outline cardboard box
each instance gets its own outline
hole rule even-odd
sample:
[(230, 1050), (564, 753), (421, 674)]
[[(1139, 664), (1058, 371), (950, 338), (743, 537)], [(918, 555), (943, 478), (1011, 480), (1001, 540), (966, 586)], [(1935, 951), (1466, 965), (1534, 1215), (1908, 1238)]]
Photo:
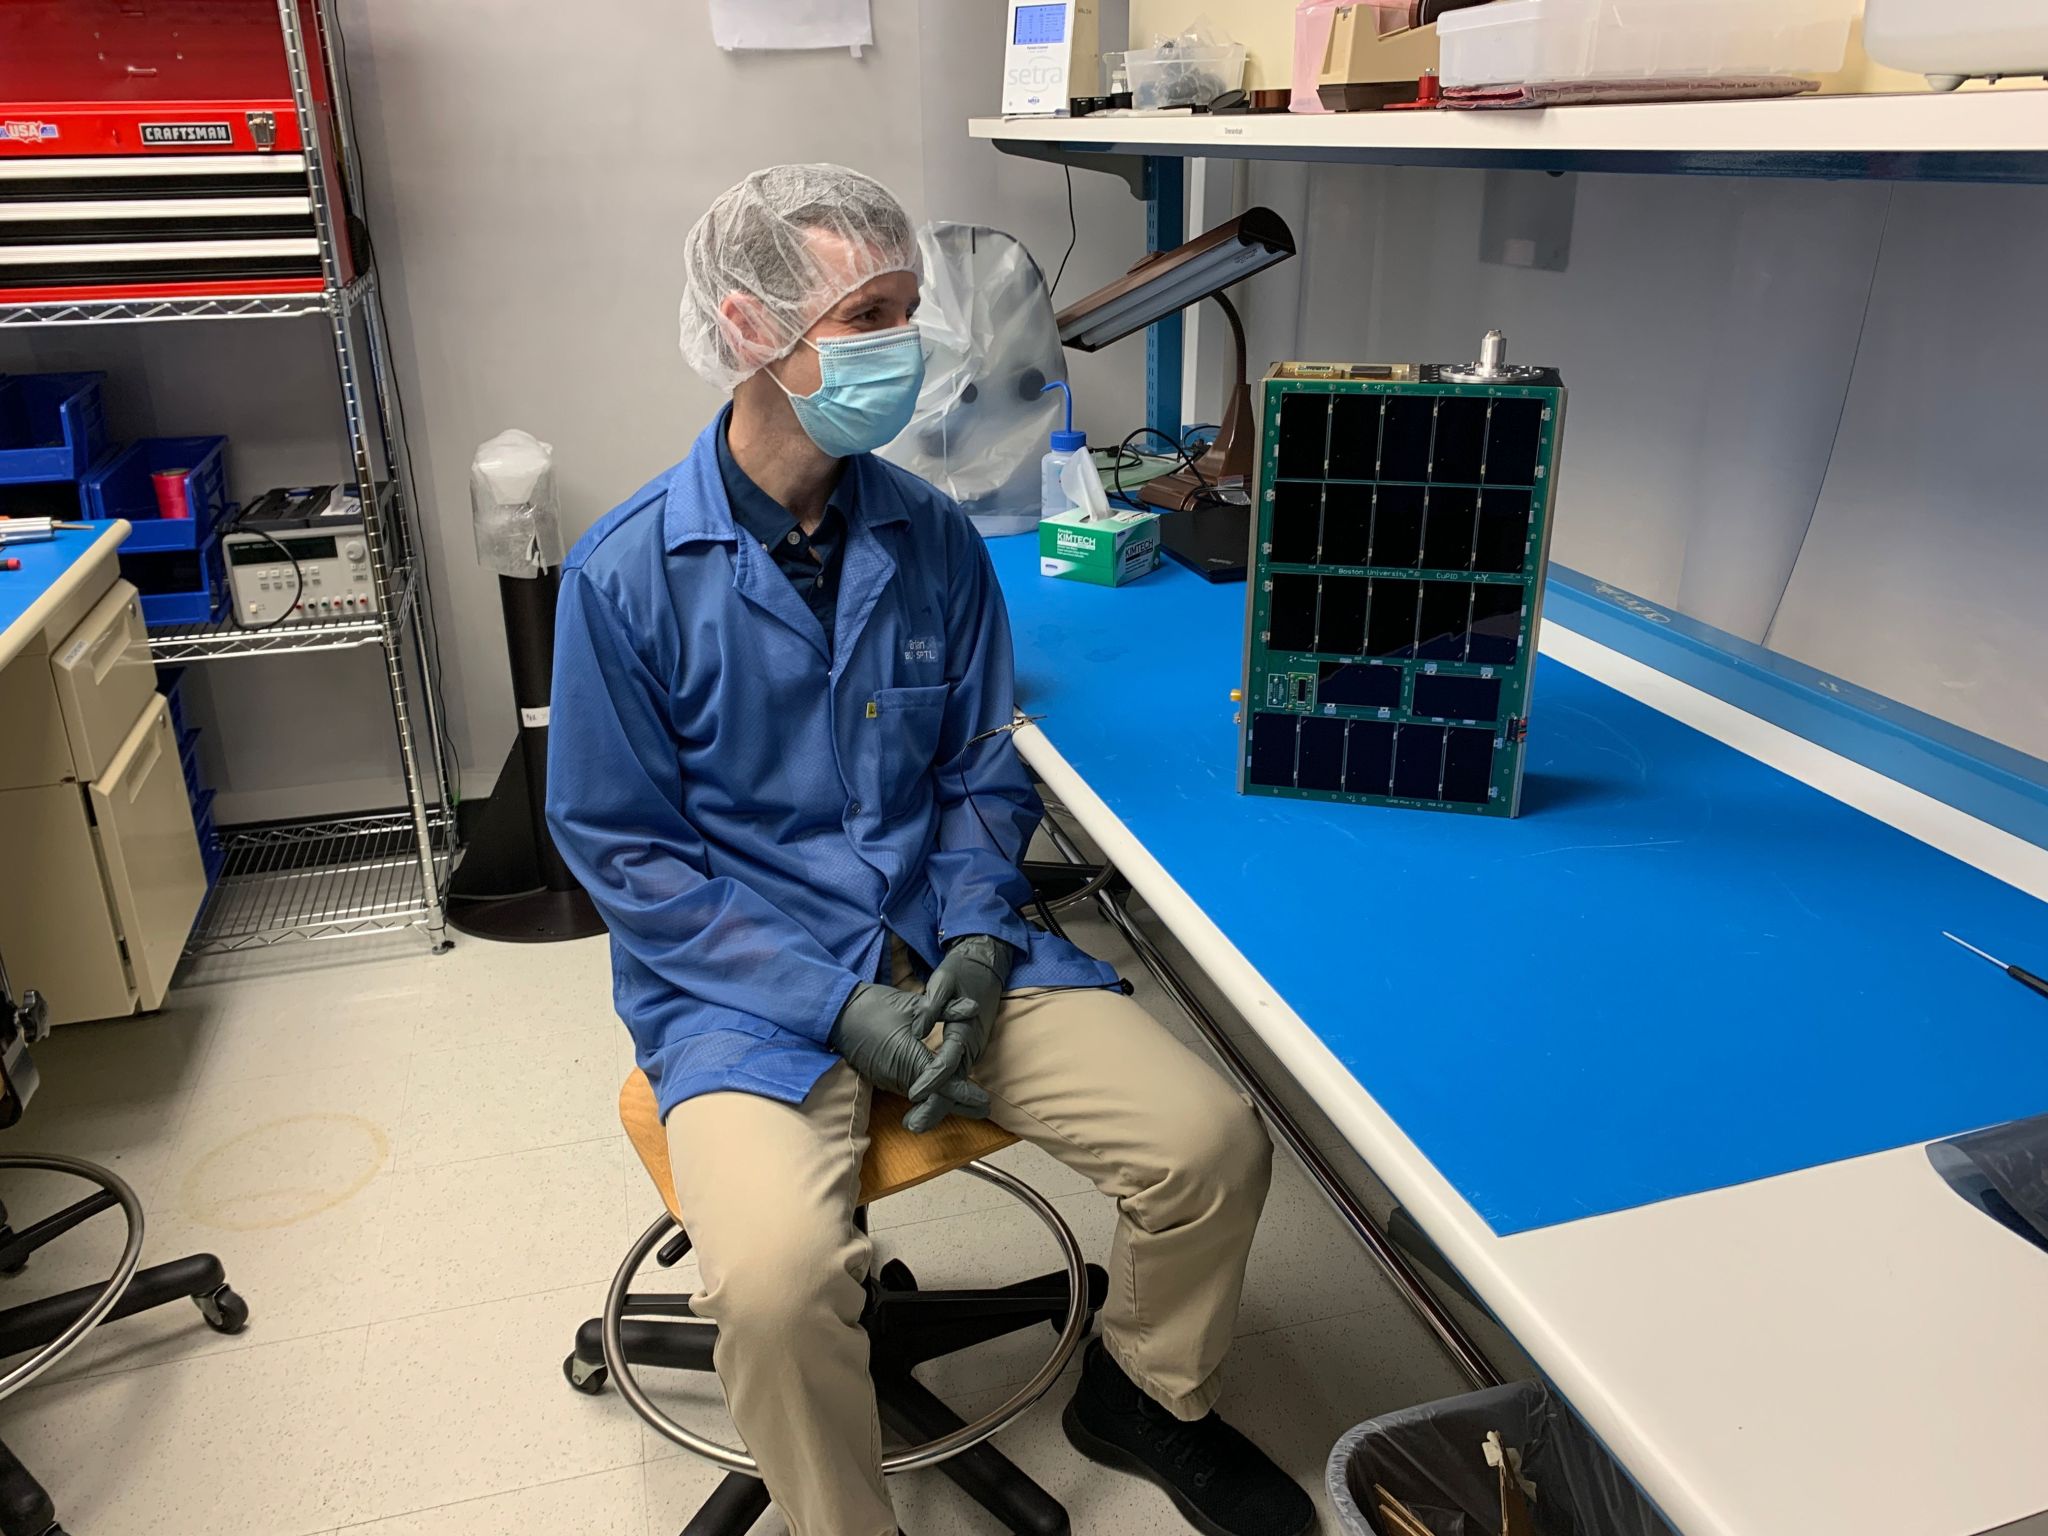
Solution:
[(1159, 517), (1154, 513), (1113, 511), (1106, 516), (1088, 520), (1075, 510), (1042, 520), (1039, 526), (1040, 574), (1112, 587), (1125, 584), (1152, 571), (1158, 563), (1160, 543)]

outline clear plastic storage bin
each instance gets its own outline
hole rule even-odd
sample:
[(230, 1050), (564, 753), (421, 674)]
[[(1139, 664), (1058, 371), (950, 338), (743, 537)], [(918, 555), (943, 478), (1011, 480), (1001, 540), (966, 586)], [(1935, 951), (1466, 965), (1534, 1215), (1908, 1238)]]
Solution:
[(1530, 83), (1824, 74), (1843, 67), (1851, 21), (1860, 8), (1857, 0), (1495, 0), (1491, 4), (1450, 12), (1436, 22), (1441, 54), (1440, 77), (1445, 88)]
[(1245, 46), (1236, 43), (1208, 44), (1168, 43), (1153, 48), (1129, 50), (1125, 56), (1135, 110), (1153, 110), (1167, 107), (1205, 105), (1223, 94), (1241, 89), (1246, 59)]

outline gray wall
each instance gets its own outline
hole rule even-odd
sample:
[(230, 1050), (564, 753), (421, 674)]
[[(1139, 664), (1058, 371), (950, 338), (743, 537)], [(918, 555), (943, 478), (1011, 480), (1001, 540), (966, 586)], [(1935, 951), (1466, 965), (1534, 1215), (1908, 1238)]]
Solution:
[[(716, 192), (762, 164), (831, 158), (873, 173), (894, 188), (916, 215), (992, 222), (1023, 238), (1050, 275), (1068, 241), (1065, 185), (1057, 167), (1012, 159), (965, 138), (964, 118), (995, 100), (1004, 14), (1003, 0), (874, 0), (876, 46), (864, 53), (726, 54), (714, 48), (702, 3), (342, 0), (358, 131), (434, 572), (454, 741), (471, 792), (489, 786), (515, 729), (495, 580), (474, 563), (465, 474), (475, 444), (511, 425), (552, 442), (571, 535), (682, 455), (720, 399), (685, 370), (675, 348), (678, 252), (686, 228)], [(83, 365), (112, 371), (116, 428), (125, 435), (222, 430), (231, 436), (236, 493), (341, 474), (336, 392), (317, 322), (244, 323), (0, 336), (0, 371)], [(360, 654), (215, 664), (197, 687), (224, 821), (392, 803), (398, 788), (376, 660)], [(1073, 181), (1081, 237), (1060, 294), (1075, 297), (1123, 270), (1142, 249), (1143, 209), (1115, 178), (1081, 173)], [(1144, 345), (1135, 342), (1075, 366), (1080, 412), (1100, 433), (1136, 424)]]
[[(2048, 521), (2038, 360), (2048, 343), (2038, 272), (2048, 237), (2048, 189), (1642, 177), (1256, 166), (1248, 191), (1294, 221), (1305, 253), (1288, 285), (1255, 279), (1249, 305), (1254, 356), (1437, 361), (1470, 356), (1487, 325), (1506, 328), (1514, 356), (1561, 366), (1571, 393), (1554, 551), (1556, 559), (2037, 756), (2048, 756), (2048, 601)], [(1569, 256), (1562, 272), (1511, 266), (1481, 256), (1488, 204), (1511, 236), (1533, 237), (1568, 217)]]

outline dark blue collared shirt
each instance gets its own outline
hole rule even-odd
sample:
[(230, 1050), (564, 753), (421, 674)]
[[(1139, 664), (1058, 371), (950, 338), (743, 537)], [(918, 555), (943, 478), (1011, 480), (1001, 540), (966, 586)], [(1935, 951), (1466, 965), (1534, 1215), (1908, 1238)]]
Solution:
[(829, 497), (823, 517), (814, 533), (805, 534), (792, 514), (757, 485), (736, 462), (727, 439), (729, 408), (719, 421), (716, 437), (718, 469), (736, 523), (768, 551), (778, 569), (787, 577), (823, 628), (828, 654), (833, 646), (841, 557), (845, 542), (846, 519), (840, 504), (850, 478), (843, 474)]

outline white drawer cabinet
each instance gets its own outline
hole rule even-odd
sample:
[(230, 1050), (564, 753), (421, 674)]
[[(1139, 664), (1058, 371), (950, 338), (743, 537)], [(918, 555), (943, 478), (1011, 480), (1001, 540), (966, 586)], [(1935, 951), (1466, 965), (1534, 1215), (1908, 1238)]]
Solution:
[(42, 992), (54, 1023), (119, 1016), (160, 1005), (206, 891), (203, 866), (168, 706), (157, 692), (135, 589), (115, 579), (67, 599), (0, 674), (0, 826), (8, 829), (7, 877), (0, 881), (0, 950), (15, 984)]

